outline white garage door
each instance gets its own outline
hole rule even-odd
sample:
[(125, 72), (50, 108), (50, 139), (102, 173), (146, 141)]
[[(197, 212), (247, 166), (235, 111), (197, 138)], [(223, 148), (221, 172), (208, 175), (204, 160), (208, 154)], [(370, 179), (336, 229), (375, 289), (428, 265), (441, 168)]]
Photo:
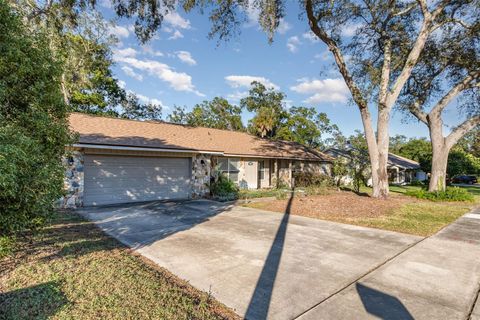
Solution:
[(85, 160), (84, 201), (85, 206), (146, 201), (165, 199), (184, 199), (189, 197), (191, 188), (190, 183), (191, 172), (188, 158), (131, 157), (86, 155)]

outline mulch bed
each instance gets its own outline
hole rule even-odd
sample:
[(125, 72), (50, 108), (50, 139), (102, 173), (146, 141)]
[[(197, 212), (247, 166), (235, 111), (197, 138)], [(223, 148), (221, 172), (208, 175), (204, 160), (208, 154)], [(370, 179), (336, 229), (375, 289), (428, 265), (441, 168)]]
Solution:
[[(290, 213), (294, 215), (298, 215), (315, 218), (329, 218), (334, 217), (342, 219), (355, 218), (366, 218), (382, 216), (407, 203), (418, 202), (418, 200), (408, 197), (400, 195), (392, 195), (386, 200), (372, 198), (367, 195), (358, 195), (352, 192), (344, 191), (333, 191), (325, 195), (298, 197), (293, 197)], [(246, 206), (277, 212), (285, 212), (290, 199), (284, 200), (273, 200), (265, 202), (256, 202), (248, 204)]]

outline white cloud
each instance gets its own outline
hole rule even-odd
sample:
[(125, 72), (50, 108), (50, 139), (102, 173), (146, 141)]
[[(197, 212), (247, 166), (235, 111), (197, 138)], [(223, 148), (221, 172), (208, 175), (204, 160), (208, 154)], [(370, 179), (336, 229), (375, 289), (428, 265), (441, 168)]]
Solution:
[(298, 47), (301, 43), (300, 38), (299, 40), (298, 36), (291, 36), (293, 37), (289, 37), (287, 41), (287, 47), (289, 50), (289, 51), (293, 53), (298, 51)]
[(164, 22), (170, 26), (174, 28), (181, 29), (190, 29), (191, 25), (189, 20), (182, 17), (176, 12), (171, 12), (164, 16)]
[(113, 8), (112, 2), (109, 0), (100, 0), (99, 2), (100, 6), (104, 7), (105, 8), (109, 8), (109, 9)]
[(118, 38), (126, 38), (130, 35), (130, 31), (125, 27), (117, 25), (115, 26), (110, 26), (109, 29), (109, 33), (116, 36)]
[(351, 37), (355, 35), (357, 31), (361, 26), (360, 24), (348, 24), (344, 26), (341, 31), (342, 36), (349, 37)]
[(183, 91), (190, 92), (194, 93), (199, 96), (206, 96), (198, 91), (192, 83), (192, 77), (184, 72), (178, 72), (166, 64), (157, 61), (151, 60), (142, 60), (132, 57), (123, 57), (114, 55), (115, 61), (120, 62), (132, 68), (139, 70), (144, 71), (153, 76), (155, 76), (163, 81), (167, 82), (174, 90), (179, 91)]
[(177, 12), (173, 11), (174, 12), (170, 12), (164, 16), (164, 21), (165, 25), (162, 29), (163, 31), (172, 34), (168, 39), (173, 40), (179, 39), (185, 37), (179, 29), (185, 30), (192, 29), (191, 24), (189, 20), (182, 17)]
[(291, 90), (302, 94), (313, 94), (303, 102), (314, 104), (324, 102), (334, 102), (343, 103), (347, 102), (349, 94), (348, 89), (343, 80), (339, 78), (333, 79), (327, 79), (319, 80), (317, 79), (311, 80), (307, 78), (303, 78), (298, 80), (299, 84), (294, 86), (290, 87)]
[(175, 39), (183, 38), (184, 36), (179, 30), (175, 30), (172, 34), (168, 39), (171, 40), (177, 40)]
[(253, 27), (258, 25), (258, 21), (260, 13), (260, 10), (253, 5), (252, 1), (249, 1), (248, 7), (246, 8), (245, 12), (247, 16), (247, 20), (244, 25), (245, 28)]
[(332, 57), (330, 51), (326, 50), (324, 52), (315, 54), (314, 57), (316, 59), (324, 61), (330, 60)]
[(317, 36), (311, 31), (307, 31), (309, 32), (306, 32), (302, 34), (302, 38), (303, 38), (307, 40), (308, 40), (313, 43), (319, 40)]
[(160, 51), (155, 50), (153, 49), (149, 46), (142, 46), (143, 52), (144, 52), (150, 55), (160, 57), (165, 55)]
[(273, 88), (278, 91), (279, 87), (279, 86), (275, 84), (268, 79), (264, 77), (255, 76), (241, 75), (230, 75), (226, 77), (225, 78), (225, 79), (229, 85), (233, 88), (247, 87), (249, 88), (250, 87), (252, 82), (256, 81), (261, 83), (268, 88)]
[(193, 58), (190, 53), (191, 52), (185, 51), (177, 51), (176, 54), (179, 59), (183, 62), (189, 65), (196, 65), (197, 63)]
[(279, 25), (277, 29), (277, 30), (279, 34), (284, 34), (293, 27), (288, 23), (288, 22), (283, 19), (280, 19)]
[(115, 49), (113, 50), (114, 56), (121, 57), (135, 57), (137, 53), (137, 52), (135, 49), (131, 48), (126, 48), (122, 49)]
[(126, 85), (125, 81), (121, 80), (118, 80), (118, 86), (119, 84), (120, 88), (125, 89)]
[(144, 103), (145, 104), (153, 104), (158, 105), (165, 109), (168, 109), (168, 107), (164, 106), (162, 102), (158, 99), (154, 98), (152, 98), (136, 93), (134, 93), (138, 98), (140, 102)]
[(279, 22), (278, 27), (277, 29), (278, 33), (283, 34), (287, 33), (288, 30), (292, 29), (292, 25), (286, 21), (284, 20), (286, 19), (280, 19), (280, 24)]
[(143, 76), (142, 75), (137, 73), (131, 68), (127, 66), (122, 66), (121, 68), (124, 72), (124, 73), (133, 78), (139, 81), (141, 81), (143, 80)]
[(248, 91), (237, 91), (233, 93), (227, 95), (227, 99), (232, 102), (237, 102), (241, 100), (243, 98), (247, 97), (249, 93)]

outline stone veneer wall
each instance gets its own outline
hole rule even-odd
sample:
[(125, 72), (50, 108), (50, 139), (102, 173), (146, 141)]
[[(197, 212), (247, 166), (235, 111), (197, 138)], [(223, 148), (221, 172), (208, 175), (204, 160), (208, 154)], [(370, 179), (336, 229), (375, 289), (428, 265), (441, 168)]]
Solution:
[(199, 154), (192, 157), (192, 198), (201, 198), (209, 195), (210, 191), (209, 184), (210, 186), (211, 168), (211, 156), (206, 154)]
[(60, 200), (60, 206), (63, 208), (75, 208), (83, 206), (84, 182), (84, 156), (82, 152), (77, 151), (73, 151), (70, 156), (67, 156), (62, 159), (64, 165), (66, 169), (65, 173), (64, 182), (64, 188), (67, 194), (62, 198)]

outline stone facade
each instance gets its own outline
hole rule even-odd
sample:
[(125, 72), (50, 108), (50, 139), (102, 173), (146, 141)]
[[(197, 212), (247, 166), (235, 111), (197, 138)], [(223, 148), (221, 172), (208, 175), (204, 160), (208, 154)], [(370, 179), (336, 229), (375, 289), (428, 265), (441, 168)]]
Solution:
[(77, 151), (73, 151), (70, 155), (63, 158), (62, 160), (65, 167), (66, 168), (64, 180), (64, 189), (66, 193), (64, 197), (60, 199), (60, 206), (63, 208), (75, 208), (83, 206), (84, 182), (84, 158), (83, 153)]
[(209, 195), (210, 189), (209, 189), (211, 173), (211, 156), (206, 154), (199, 154), (192, 157), (192, 198), (201, 198)]

